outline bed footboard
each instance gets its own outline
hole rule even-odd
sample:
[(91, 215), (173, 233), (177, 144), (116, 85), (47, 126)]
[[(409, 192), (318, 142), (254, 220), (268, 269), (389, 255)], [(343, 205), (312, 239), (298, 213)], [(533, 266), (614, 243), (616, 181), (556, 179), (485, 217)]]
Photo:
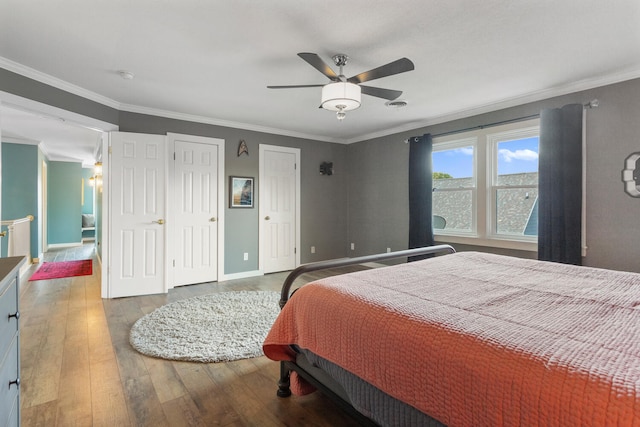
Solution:
[(305, 273), (321, 270), (341, 267), (366, 263), (383, 261), (387, 260), (425, 255), (433, 255), (441, 253), (455, 253), (455, 249), (449, 245), (438, 245), (432, 246), (405, 250), (364, 256), (359, 257), (330, 260), (306, 264), (301, 265), (292, 271), (286, 278), (281, 289), (280, 308), (284, 307), (290, 296), (291, 292), (291, 288), (296, 278)]
[[(376, 262), (400, 258), (451, 253), (456, 251), (451, 245), (438, 245), (380, 254), (311, 263), (302, 265), (293, 270), (286, 278), (281, 289), (280, 307), (283, 308), (291, 296), (291, 288), (296, 278), (305, 273), (322, 270), (372, 262)], [(378, 425), (354, 409), (350, 404), (312, 375), (292, 361), (281, 361), (277, 397), (287, 397), (291, 396), (290, 381), (290, 373), (294, 371), (312, 385), (329, 397), (364, 425)]]

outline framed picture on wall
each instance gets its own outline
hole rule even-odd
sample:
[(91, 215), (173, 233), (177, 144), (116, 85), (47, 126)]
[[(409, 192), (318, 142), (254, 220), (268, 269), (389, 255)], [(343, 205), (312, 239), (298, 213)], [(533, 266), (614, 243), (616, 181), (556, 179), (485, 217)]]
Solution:
[(244, 177), (230, 176), (230, 208), (252, 208), (254, 205), (254, 178), (250, 177)]

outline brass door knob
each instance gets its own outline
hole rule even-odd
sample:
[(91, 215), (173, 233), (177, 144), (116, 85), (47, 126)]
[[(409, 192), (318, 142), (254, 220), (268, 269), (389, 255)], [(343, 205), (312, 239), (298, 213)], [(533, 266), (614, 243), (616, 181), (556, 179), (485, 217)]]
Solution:
[(152, 221), (152, 223), (156, 223), (160, 225), (163, 225), (164, 224), (164, 220), (162, 219), (158, 219), (160, 220)]
[(216, 220), (216, 218), (215, 217), (211, 217), (209, 221), (211, 222), (215, 222)]
[(270, 220), (270, 218), (271, 217), (267, 216), (263, 219), (268, 220)]

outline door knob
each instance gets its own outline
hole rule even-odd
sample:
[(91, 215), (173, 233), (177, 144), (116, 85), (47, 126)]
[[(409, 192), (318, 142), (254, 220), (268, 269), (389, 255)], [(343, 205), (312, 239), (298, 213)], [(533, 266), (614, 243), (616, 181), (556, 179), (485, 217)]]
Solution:
[(271, 217), (267, 216), (263, 219), (268, 220), (270, 220), (270, 218)]
[(152, 223), (156, 223), (160, 225), (163, 225), (164, 224), (164, 220), (162, 219), (158, 219), (160, 220), (152, 221)]
[(211, 217), (209, 221), (211, 222), (215, 222), (216, 220), (216, 218), (215, 217)]

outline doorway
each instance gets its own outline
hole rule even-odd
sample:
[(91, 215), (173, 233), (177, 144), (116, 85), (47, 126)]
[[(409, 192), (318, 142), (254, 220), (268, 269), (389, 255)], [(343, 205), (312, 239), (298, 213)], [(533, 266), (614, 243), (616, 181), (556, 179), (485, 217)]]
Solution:
[(259, 214), (260, 256), (259, 268), (264, 274), (282, 271), (292, 270), (300, 264), (300, 253), (297, 249), (300, 245), (300, 171), (298, 167), (300, 163), (300, 149), (266, 145), (262, 144), (259, 148), (260, 185), (259, 190), (260, 209)]
[(181, 135), (169, 133), (167, 137), (169, 150), (169, 158), (173, 158), (173, 167), (170, 167), (169, 182), (169, 270), (169, 288), (197, 283), (218, 281), (224, 261), (224, 140), (220, 139), (188, 135)]

